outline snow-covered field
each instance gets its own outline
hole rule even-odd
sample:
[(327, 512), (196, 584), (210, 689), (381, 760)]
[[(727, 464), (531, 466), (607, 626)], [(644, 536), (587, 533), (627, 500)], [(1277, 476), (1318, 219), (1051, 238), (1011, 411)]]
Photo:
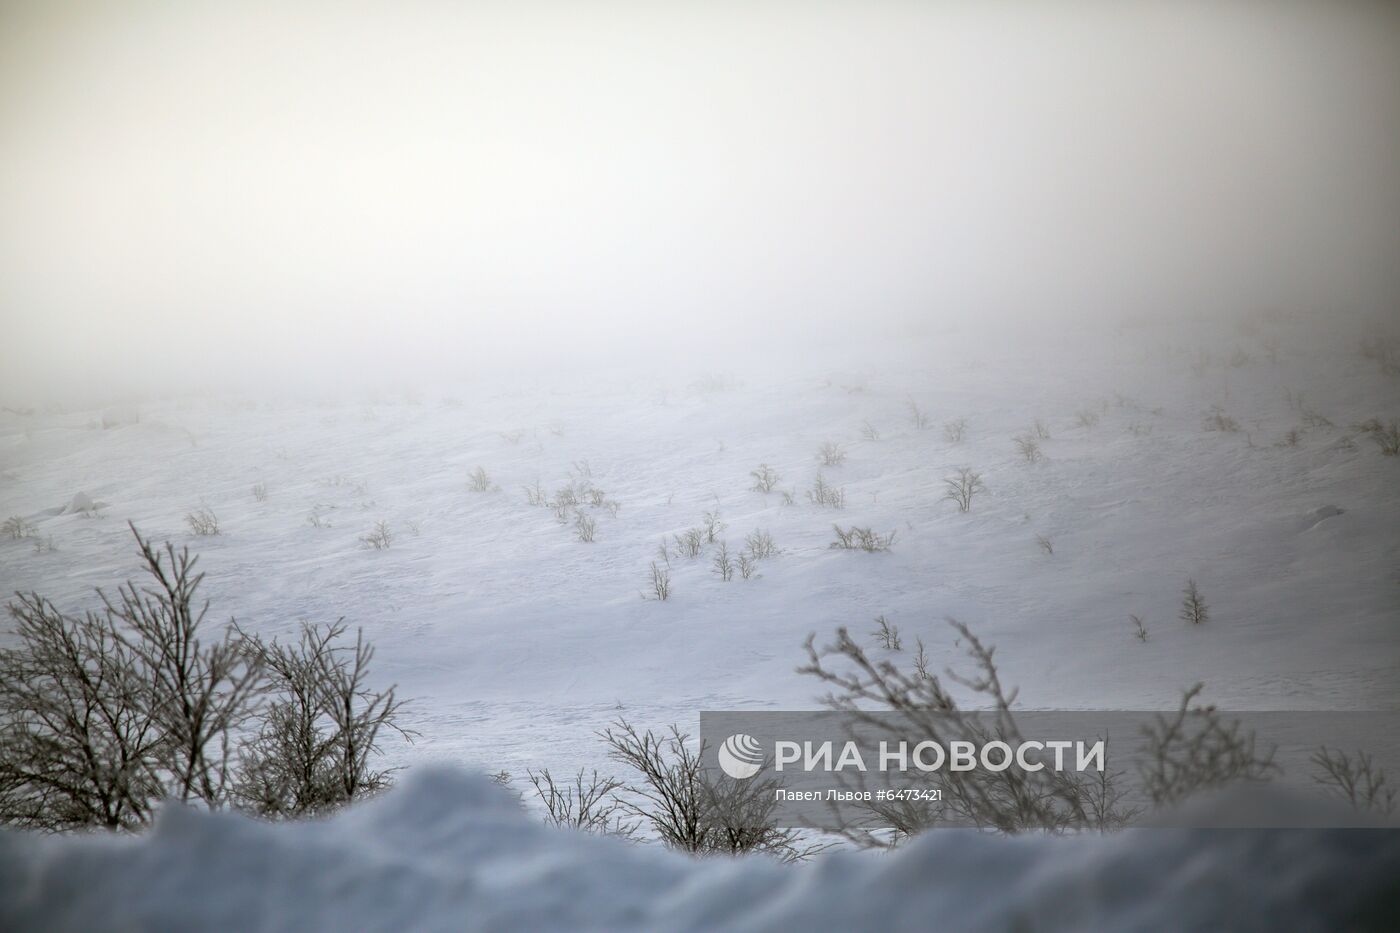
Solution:
[[(141, 400), (139, 422), (103, 428), (99, 409), (0, 415), (0, 516), (21, 515), (53, 550), (35, 549), (33, 539), (0, 542), (0, 590), (36, 590), (74, 611), (93, 604), (92, 587), (113, 587), (137, 569), (127, 524), (198, 551), (213, 612), (264, 634), (290, 633), (299, 620), (344, 620), (374, 641), (378, 678), (398, 684), (417, 743), (386, 750), (398, 765), (444, 762), (520, 776), (526, 767), (611, 769), (593, 733), (621, 715), (641, 726), (695, 728), (700, 709), (815, 709), (819, 685), (795, 673), (805, 637), (847, 625), (863, 637), (879, 614), (899, 626), (908, 652), (921, 637), (938, 669), (959, 655), (943, 618), (954, 616), (997, 647), (1003, 674), (1028, 708), (1170, 708), (1194, 681), (1224, 709), (1390, 709), (1400, 704), (1400, 458), (1385, 457), (1357, 422), (1400, 417), (1400, 381), (1356, 353), (1361, 329), (1261, 315), (1235, 322), (1107, 327), (997, 334), (952, 330), (856, 343), (805, 358), (750, 347), (726, 372), (612, 369), (334, 399), (187, 397)], [(733, 552), (754, 529), (769, 530), (780, 551), (753, 579), (724, 582), (711, 570), (712, 548), (695, 560), (676, 555), (673, 539), (716, 509)], [(584, 506), (598, 526), (591, 544), (524, 494), (537, 480), (548, 494), (584, 478), (618, 508)], [(831, 550), (833, 522), (897, 534), (888, 554)], [(966, 515), (943, 497), (944, 479), (964, 465), (979, 470), (987, 487)], [(642, 598), (661, 541), (670, 541), (673, 595), (665, 602)], [(1195, 628), (1176, 618), (1187, 578), (1199, 582), (1211, 620)], [(817, 506), (805, 495), (819, 474), (846, 493), (843, 510)], [(1025, 462), (1012, 440), (1041, 421), (1043, 461)], [(218, 515), (219, 535), (194, 536), (184, 516), (204, 506)], [(760, 462), (783, 476), (768, 495), (750, 489)], [(101, 504), (97, 518), (62, 511), (79, 492)], [(387, 551), (360, 542), (382, 519), (394, 535)], [(815, 454), (827, 440), (842, 445), (845, 463), (821, 467)], [(1240, 430), (1205, 430), (1214, 406)], [(468, 476), (482, 466), (493, 488), (472, 492)], [(944, 424), (965, 418), (965, 438), (949, 441)], [(929, 417), (927, 429), (912, 424), (910, 399)], [(1149, 637), (1138, 640), (1128, 616), (1141, 616)]]

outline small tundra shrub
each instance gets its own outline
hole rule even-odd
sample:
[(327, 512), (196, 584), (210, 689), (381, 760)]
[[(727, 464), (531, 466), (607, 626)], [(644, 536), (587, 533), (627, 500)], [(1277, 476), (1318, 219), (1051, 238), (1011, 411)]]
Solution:
[(735, 569), (735, 563), (731, 556), (726, 542), (719, 541), (712, 560), (712, 571), (724, 581), (728, 582), (732, 580)]
[(872, 632), (875, 642), (886, 650), (902, 651), (902, 642), (898, 628), (887, 620), (885, 616), (881, 615), (875, 618), (876, 627)]
[(256, 501), (261, 502), (267, 501), (268, 495), (268, 491), (265, 482), (256, 482), (252, 487), (252, 494)]
[(37, 528), (20, 516), (10, 516), (0, 527), (0, 533), (12, 540), (18, 540), (33, 537), (37, 534)]
[(845, 462), (846, 453), (840, 444), (829, 441), (822, 444), (817, 453), (818, 460), (825, 466), (840, 466)]
[(946, 489), (944, 498), (954, 501), (958, 506), (960, 512), (970, 512), (974, 497), (979, 492), (986, 490), (979, 474), (968, 468), (960, 468), (957, 476), (944, 479)]
[(366, 547), (376, 550), (382, 550), (389, 549), (394, 537), (387, 522), (382, 520), (376, 522), (372, 530), (360, 538), (361, 543)]
[(1214, 432), (1235, 433), (1239, 431), (1240, 427), (1237, 421), (1219, 409), (1213, 409), (1205, 418), (1203, 422), (1204, 430)]
[(951, 443), (961, 443), (964, 439), (967, 427), (967, 419), (959, 418), (954, 420), (949, 421), (944, 424), (944, 435), (946, 440)]
[(211, 536), (220, 534), (219, 522), (215, 514), (209, 508), (201, 508), (186, 514), (186, 521), (194, 534), (201, 536)]
[(765, 463), (760, 464), (758, 468), (750, 473), (754, 480), (753, 490), (766, 494), (773, 490), (781, 480), (781, 476), (770, 466)]
[(1183, 603), (1179, 615), (1183, 621), (1193, 624), (1202, 624), (1209, 620), (1208, 610), (1195, 580), (1190, 578), (1183, 593)]
[(1099, 413), (1089, 409), (1083, 409), (1076, 413), (1076, 423), (1078, 426), (1086, 429), (1095, 427), (1100, 422), (1100, 417)]
[(1036, 537), (1037, 544), (1044, 553), (1048, 555), (1053, 555), (1054, 551), (1052, 540), (1046, 536), (1038, 534)]
[(574, 527), (579, 541), (585, 543), (591, 543), (595, 540), (596, 522), (584, 512), (578, 512), (576, 516)]
[(1036, 463), (1044, 457), (1037, 439), (1030, 435), (1022, 435), (1014, 438), (1018, 452), (1027, 463)]
[(811, 490), (807, 491), (806, 495), (811, 502), (816, 505), (838, 509), (844, 508), (845, 502), (845, 494), (844, 489), (840, 489), (827, 483), (823, 476), (819, 473)]
[(692, 559), (698, 557), (703, 550), (705, 541), (704, 532), (697, 528), (692, 528), (674, 536), (677, 551), (681, 556)]
[(907, 407), (911, 423), (916, 429), (922, 430), (929, 427), (930, 421), (928, 416), (911, 397), (907, 401)]
[(853, 526), (844, 530), (838, 525), (832, 525), (837, 539), (828, 546), (833, 549), (852, 550), (860, 550), (868, 552), (880, 552), (889, 550), (895, 538), (896, 532), (892, 531), (887, 535), (880, 535), (868, 527)]
[(492, 487), (492, 482), (487, 472), (482, 466), (477, 466), (469, 476), (469, 485), (471, 490), (475, 492), (488, 492)]
[(1392, 421), (1389, 426), (1370, 433), (1372, 438), (1380, 448), (1383, 455), (1388, 456), (1395, 456), (1400, 453), (1400, 425)]
[(667, 601), (671, 593), (671, 576), (669, 567), (654, 561), (650, 563), (649, 597), (659, 601)]
[(777, 547), (771, 534), (767, 530), (759, 529), (749, 534), (745, 540), (745, 552), (755, 560), (760, 560), (772, 558), (777, 555)]
[(1134, 636), (1141, 642), (1146, 642), (1148, 639), (1148, 634), (1143, 621), (1139, 616), (1133, 614), (1128, 616), (1134, 627)]
[(880, 435), (879, 430), (867, 420), (862, 423), (861, 435), (864, 440), (872, 442), (879, 441)]

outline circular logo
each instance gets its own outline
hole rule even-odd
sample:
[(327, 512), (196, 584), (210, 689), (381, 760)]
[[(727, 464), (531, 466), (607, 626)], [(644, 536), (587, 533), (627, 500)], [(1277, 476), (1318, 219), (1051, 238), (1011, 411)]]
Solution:
[(737, 733), (728, 737), (719, 748), (717, 757), (721, 768), (729, 777), (736, 779), (747, 779), (757, 774), (763, 766), (763, 758), (761, 744), (755, 738), (747, 734)]

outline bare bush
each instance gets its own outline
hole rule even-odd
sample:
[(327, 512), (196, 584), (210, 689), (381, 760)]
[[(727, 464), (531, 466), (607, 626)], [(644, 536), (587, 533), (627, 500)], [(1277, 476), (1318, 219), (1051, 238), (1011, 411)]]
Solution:
[(32, 540), (32, 549), (35, 554), (40, 554), (51, 553), (56, 549), (52, 535), (41, 537), (36, 535)]
[(0, 533), (12, 540), (20, 540), (33, 537), (37, 534), (37, 528), (21, 516), (11, 516), (4, 521), (3, 525), (0, 525)]
[(954, 501), (958, 505), (960, 512), (966, 513), (970, 512), (974, 496), (986, 489), (979, 474), (968, 468), (960, 468), (956, 477), (949, 477), (944, 480), (946, 488), (944, 498)]
[(1134, 626), (1134, 636), (1141, 642), (1146, 642), (1148, 639), (1148, 634), (1143, 619), (1132, 613), (1129, 617)]
[(1076, 413), (1076, 423), (1079, 427), (1088, 429), (1097, 426), (1100, 420), (1100, 414), (1090, 409), (1082, 409)]
[(880, 433), (868, 420), (863, 422), (861, 430), (861, 436), (865, 441), (875, 442), (880, 440)]
[(185, 518), (186, 522), (194, 534), (201, 536), (211, 536), (220, 534), (219, 521), (213, 511), (204, 506), (187, 514)]
[(766, 529), (756, 529), (745, 538), (745, 552), (755, 560), (762, 560), (774, 557), (779, 552), (772, 536)]
[(1048, 428), (1040, 419), (1036, 419), (1034, 423), (1033, 429), (1036, 437), (1041, 440), (1047, 440), (1051, 438), (1051, 434)]
[(1395, 456), (1400, 453), (1400, 425), (1393, 421), (1387, 427), (1371, 432), (1372, 439), (1380, 448), (1383, 455), (1388, 456)]
[(687, 558), (694, 559), (702, 553), (705, 541), (705, 534), (701, 529), (692, 528), (674, 536), (678, 554)]
[(749, 474), (756, 480), (752, 489), (766, 494), (772, 491), (781, 480), (781, 476), (770, 466), (765, 463), (761, 465)]
[(1144, 754), (1139, 763), (1139, 771), (1145, 792), (1157, 807), (1176, 803), (1197, 792), (1218, 788), (1239, 781), (1263, 781), (1280, 770), (1273, 760), (1274, 750), (1257, 750), (1254, 733), (1243, 731), (1238, 720), (1225, 721), (1213, 705), (1191, 705), (1204, 687), (1198, 684), (1185, 692), (1177, 711), (1170, 715), (1158, 715), (1153, 723), (1143, 728)]
[(898, 627), (889, 622), (884, 616), (880, 615), (875, 619), (876, 627), (871, 634), (879, 646), (887, 650), (902, 651), (902, 643)]
[(950, 443), (960, 443), (964, 440), (967, 427), (967, 422), (963, 417), (946, 422), (944, 425), (944, 435), (946, 440)]
[(724, 581), (728, 582), (732, 580), (735, 569), (735, 564), (729, 553), (727, 542), (719, 541), (712, 559), (712, 571)]
[(758, 561), (749, 552), (745, 551), (740, 553), (737, 560), (737, 567), (742, 579), (747, 580), (754, 578), (757, 574)]
[(727, 526), (720, 518), (719, 510), (717, 509), (705, 512), (702, 519), (702, 526), (707, 544), (714, 544)]
[(1240, 432), (1240, 426), (1235, 419), (1227, 415), (1222, 410), (1215, 408), (1203, 419), (1203, 427), (1206, 431), (1230, 433)]
[(1037, 439), (1029, 435), (1021, 435), (1014, 438), (1019, 454), (1027, 463), (1034, 463), (1040, 461), (1044, 456)]
[(358, 631), (353, 647), (340, 644), (347, 628), (342, 620), (324, 627), (303, 622), (296, 643), (266, 642), (254, 635), (239, 632), (265, 672), (272, 698), (261, 714), (260, 728), (240, 748), (240, 771), (232, 789), (235, 805), (267, 818), (297, 818), (323, 814), (388, 788), (395, 769), (377, 770), (372, 766), (382, 734), (390, 730), (409, 740), (413, 735), (398, 724), (402, 704), (393, 687), (374, 691), (368, 684), (373, 649)]
[(148, 823), (158, 800), (172, 799), (216, 807), (226, 804), (232, 778), (231, 738), (253, 713), (262, 669), (230, 628), (214, 639), (201, 639), (206, 608), (195, 601), (201, 577), (188, 550), (157, 549), (132, 528), (150, 584), (142, 589), (127, 581), (112, 598), (98, 591), (102, 609), (79, 617), (65, 615), (39, 594), (21, 595), (9, 608), (16, 625), (14, 647), (0, 649), (0, 822), (56, 831), (90, 826), (132, 830)]
[(267, 501), (268, 495), (267, 487), (265, 482), (260, 481), (253, 484), (252, 489), (252, 494), (255, 500), (259, 502), (263, 502)]
[(860, 550), (868, 552), (881, 552), (889, 550), (897, 533), (893, 530), (887, 535), (880, 535), (868, 527), (859, 527), (853, 526), (844, 530), (838, 525), (832, 525), (837, 539), (828, 546), (833, 549), (852, 550)]
[[(971, 691), (988, 710), (965, 711), (941, 678), (930, 673), (921, 644), (914, 674), (906, 673), (890, 661), (876, 662), (840, 628), (835, 643), (818, 650), (810, 636), (806, 644), (808, 661), (797, 672), (818, 678), (829, 690), (825, 704), (846, 713), (873, 733), (889, 735), (892, 741), (929, 741), (946, 747), (950, 741), (970, 741), (979, 746), (995, 739), (1016, 747), (1024, 740), (1011, 709), (1017, 692), (1003, 687), (993, 656), (995, 649), (984, 645), (965, 625), (948, 620), (975, 669), (968, 677), (948, 671), (949, 680)], [(986, 770), (930, 772), (925, 779), (944, 793), (942, 804), (899, 801), (862, 804), (865, 818), (847, 820), (838, 832), (862, 847), (889, 847), (942, 821), (954, 819), (980, 827), (1007, 832), (1085, 827), (1105, 829), (1121, 826), (1133, 813), (1120, 805), (1112, 773), (1103, 779), (1078, 772), (1008, 768), (1000, 771)]]
[(832, 486), (826, 482), (822, 474), (818, 473), (812, 489), (808, 490), (806, 494), (809, 501), (816, 505), (838, 509), (845, 508), (845, 494), (844, 489)]
[(366, 547), (376, 550), (385, 550), (390, 548), (394, 537), (387, 522), (383, 520), (378, 520), (370, 532), (360, 538), (361, 543)]
[(1189, 579), (1183, 594), (1183, 603), (1179, 615), (1182, 620), (1191, 624), (1202, 624), (1208, 621), (1209, 615), (1207, 607), (1194, 579)]
[(814, 850), (799, 848), (797, 832), (774, 826), (777, 782), (768, 779), (740, 781), (713, 776), (702, 766), (703, 746), (691, 747), (688, 736), (673, 725), (668, 733), (642, 732), (622, 719), (600, 734), (612, 759), (637, 771), (641, 783), (627, 786), (618, 796), (623, 808), (646, 826), (669, 848), (701, 855), (759, 852), (787, 861), (801, 860)]
[(307, 518), (307, 523), (313, 527), (318, 529), (332, 527), (331, 523), (326, 519), (326, 513), (333, 507), (323, 504), (315, 504)]
[(470, 489), (475, 492), (487, 492), (491, 490), (492, 486), (492, 482), (486, 470), (481, 466), (477, 466), (469, 475), (468, 480)]
[(544, 507), (548, 506), (548, 497), (540, 482), (537, 480), (531, 485), (522, 487), (526, 497), (527, 504), (533, 507)]
[(653, 598), (659, 601), (667, 601), (671, 593), (671, 578), (669, 566), (659, 565), (654, 561), (650, 565), (650, 578), (651, 594)]
[(820, 463), (825, 466), (839, 466), (844, 463), (847, 455), (842, 446), (834, 442), (828, 441), (822, 444), (818, 450), (817, 457)]
[(1359, 345), (1359, 354), (1361, 358), (1375, 362), (1383, 373), (1390, 374), (1400, 373), (1400, 341), (1387, 335), (1376, 334), (1362, 339)]
[(1323, 745), (1310, 759), (1319, 770), (1314, 774), (1314, 781), (1323, 786), (1328, 793), (1347, 801), (1355, 809), (1390, 816), (1396, 812), (1397, 789), (1387, 784), (1385, 771), (1375, 765), (1371, 756), (1360, 750), (1353, 756), (1341, 750), (1331, 750)]
[(906, 403), (911, 423), (916, 429), (921, 430), (928, 428), (930, 424), (930, 420), (928, 416), (919, 406), (911, 396)]
[(527, 769), (527, 776), (546, 812), (545, 819), (550, 825), (592, 833), (632, 838), (638, 830), (641, 822), (628, 816), (628, 812), (616, 797), (616, 792), (623, 787), (623, 782), (611, 777), (600, 777), (596, 769), (587, 777), (581, 768), (570, 782), (558, 783), (547, 768), (537, 772)]
[(580, 511), (576, 514), (574, 526), (577, 537), (580, 542), (587, 543), (591, 543), (595, 540), (596, 522), (592, 518), (585, 513)]
[(1036, 534), (1036, 543), (1043, 552), (1048, 555), (1053, 555), (1054, 551), (1053, 544), (1050, 538), (1044, 535)]

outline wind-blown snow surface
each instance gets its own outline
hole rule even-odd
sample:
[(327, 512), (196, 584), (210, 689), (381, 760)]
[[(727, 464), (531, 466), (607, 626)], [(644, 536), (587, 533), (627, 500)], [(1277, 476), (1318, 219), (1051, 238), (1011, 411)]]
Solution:
[[(1206, 682), (1205, 699), (1228, 709), (1368, 709), (1400, 706), (1400, 465), (1352, 424), (1400, 417), (1400, 380), (1356, 354), (1356, 332), (1264, 317), (1245, 326), (1180, 324), (1016, 334), (958, 331), (846, 346), (838, 355), (803, 359), (779, 346), (732, 358), (731, 379), (621, 368), (326, 402), (185, 397), (142, 401), (139, 422), (101, 429), (101, 410), (0, 414), (0, 516), (23, 515), (55, 549), (36, 553), (32, 540), (0, 541), (0, 591), (36, 590), (74, 611), (93, 605), (92, 586), (114, 587), (138, 566), (127, 524), (198, 551), (213, 620), (229, 617), (264, 635), (291, 633), (300, 618), (360, 626), (376, 647), (375, 675), (398, 686), (418, 743), (387, 749), (397, 765), (442, 760), (520, 775), (526, 767), (613, 769), (593, 733), (621, 715), (643, 727), (695, 729), (700, 709), (813, 709), (819, 685), (795, 673), (805, 637), (846, 625), (862, 638), (878, 614), (900, 626), (907, 652), (922, 637), (936, 671), (960, 657), (943, 617), (955, 616), (997, 649), (1004, 682), (1019, 685), (1026, 707), (1169, 709), (1192, 682)], [(718, 507), (732, 551), (755, 529), (769, 529), (781, 551), (754, 579), (722, 583), (703, 558), (671, 557), (674, 594), (666, 603), (640, 598), (659, 544)], [(521, 491), (538, 480), (550, 494), (585, 471), (619, 510), (595, 509), (596, 542), (585, 544)], [(847, 494), (844, 510), (807, 502), (822, 442), (843, 444), (847, 461), (820, 471)], [(832, 522), (897, 533), (889, 554), (830, 550)], [(965, 515), (942, 498), (945, 478), (961, 465), (980, 470), (988, 488)], [(1192, 628), (1176, 618), (1186, 579), (1196, 579), (1211, 611), (1209, 623)], [(1042, 463), (1024, 463), (1012, 442), (1038, 419), (1049, 429)], [(751, 469), (770, 463), (795, 501), (752, 491)], [(219, 516), (221, 535), (195, 537), (183, 517), (203, 504)], [(390, 550), (368, 550), (358, 541), (381, 519), (395, 534)], [(1213, 405), (1238, 423), (1238, 433), (1203, 429)], [(101, 505), (99, 518), (64, 508), (81, 492)], [(481, 465), (499, 489), (471, 492), (467, 476)], [(908, 399), (928, 412), (927, 430), (910, 425)], [(948, 441), (943, 424), (967, 419), (964, 441)], [(1148, 641), (1135, 639), (1129, 613), (1145, 620)]]
[[(1295, 830), (1262, 832), (1135, 830), (1108, 837), (996, 837), (955, 830), (934, 831), (891, 856), (834, 852), (807, 866), (784, 866), (759, 857), (695, 861), (674, 853), (542, 826), (485, 778), (425, 768), (382, 798), (320, 822), (273, 826), (236, 815), (167, 810), (152, 833), (138, 838), (59, 838), (0, 833), (0, 928), (51, 931), (155, 930), (712, 930), (1281, 930), (1389, 930), (1400, 913), (1400, 833), (1386, 830)], [(1242, 801), (1228, 796), (1210, 805), (1230, 809)]]

